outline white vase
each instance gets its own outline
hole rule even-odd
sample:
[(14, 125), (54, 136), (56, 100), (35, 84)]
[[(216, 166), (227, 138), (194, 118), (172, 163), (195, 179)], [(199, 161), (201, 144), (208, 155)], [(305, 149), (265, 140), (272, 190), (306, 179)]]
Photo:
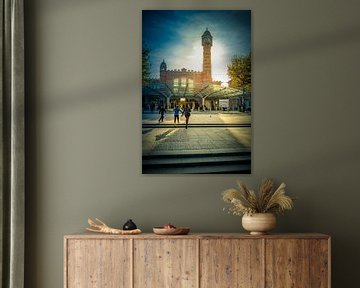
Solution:
[(242, 225), (245, 230), (249, 231), (251, 235), (262, 235), (275, 228), (276, 224), (276, 218), (274, 214), (270, 213), (254, 213), (256, 214), (248, 215), (243, 215), (242, 220)]

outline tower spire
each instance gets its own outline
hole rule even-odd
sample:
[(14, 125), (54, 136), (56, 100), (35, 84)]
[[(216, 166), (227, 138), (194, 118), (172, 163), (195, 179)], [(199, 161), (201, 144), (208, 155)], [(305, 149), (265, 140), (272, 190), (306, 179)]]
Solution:
[(164, 59), (163, 60), (160, 65), (160, 80), (164, 82), (165, 80), (167, 68), (167, 66)]
[(202, 35), (203, 56), (203, 70), (202, 72), (203, 76), (202, 78), (203, 82), (210, 83), (212, 82), (211, 55), (211, 50), (213, 38), (207, 27), (206, 30)]

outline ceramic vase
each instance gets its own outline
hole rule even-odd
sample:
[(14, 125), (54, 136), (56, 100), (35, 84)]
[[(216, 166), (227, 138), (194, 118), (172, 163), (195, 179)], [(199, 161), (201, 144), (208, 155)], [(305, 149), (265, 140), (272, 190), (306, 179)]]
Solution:
[(275, 228), (276, 224), (276, 218), (274, 214), (270, 213), (254, 213), (256, 214), (248, 215), (243, 215), (242, 220), (242, 225), (245, 230), (249, 231), (251, 235), (262, 235)]

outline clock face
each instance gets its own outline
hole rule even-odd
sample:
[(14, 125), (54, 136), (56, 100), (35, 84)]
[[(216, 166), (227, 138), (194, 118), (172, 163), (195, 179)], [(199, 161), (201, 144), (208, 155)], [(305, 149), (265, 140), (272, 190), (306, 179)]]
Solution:
[(211, 39), (206, 37), (207, 38), (203, 38), (203, 43), (206, 44), (211, 44)]

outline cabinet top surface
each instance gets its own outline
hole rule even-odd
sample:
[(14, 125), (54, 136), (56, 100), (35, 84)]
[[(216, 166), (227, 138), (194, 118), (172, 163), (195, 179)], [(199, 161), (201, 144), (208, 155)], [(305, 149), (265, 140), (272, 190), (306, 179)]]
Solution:
[(78, 233), (66, 235), (63, 237), (66, 239), (165, 239), (163, 238), (170, 239), (172, 238), (177, 239), (218, 239), (310, 239), (328, 239), (331, 237), (328, 235), (317, 233), (298, 233), (276, 234), (257, 235), (253, 235), (242, 233), (190, 233), (187, 235), (157, 235), (153, 233), (144, 233), (136, 235), (113, 235), (97, 233), (91, 233), (85, 232), (83, 233)]

